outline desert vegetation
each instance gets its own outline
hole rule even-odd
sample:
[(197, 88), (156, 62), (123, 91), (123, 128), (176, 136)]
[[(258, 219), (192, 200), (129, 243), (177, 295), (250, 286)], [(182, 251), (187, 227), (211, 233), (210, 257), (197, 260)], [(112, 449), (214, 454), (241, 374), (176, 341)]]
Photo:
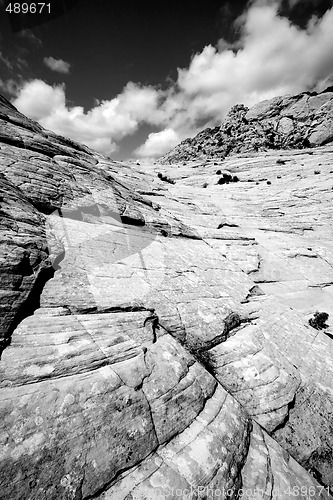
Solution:
[(321, 312), (317, 311), (318, 312), (315, 312), (313, 317), (309, 319), (309, 325), (318, 330), (321, 330), (328, 327), (326, 323), (327, 319), (328, 321), (329, 314), (325, 312)]
[(238, 182), (239, 180), (239, 179), (236, 175), (232, 176), (231, 174), (225, 173), (224, 173), (222, 177), (218, 180), (217, 184), (221, 185), (226, 184), (228, 184), (232, 182)]

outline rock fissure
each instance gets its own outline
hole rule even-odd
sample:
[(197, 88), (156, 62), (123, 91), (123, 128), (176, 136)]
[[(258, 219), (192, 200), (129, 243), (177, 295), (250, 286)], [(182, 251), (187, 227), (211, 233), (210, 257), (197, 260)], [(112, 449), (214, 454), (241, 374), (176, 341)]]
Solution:
[(264, 432), (262, 432), (262, 436), (263, 442), (267, 452), (267, 468), (266, 483), (266, 487), (265, 494), (268, 488), (268, 499), (266, 500), (272, 500), (273, 498), (274, 486), (274, 475), (272, 471), (272, 464), (271, 459), (270, 452), (265, 440)]

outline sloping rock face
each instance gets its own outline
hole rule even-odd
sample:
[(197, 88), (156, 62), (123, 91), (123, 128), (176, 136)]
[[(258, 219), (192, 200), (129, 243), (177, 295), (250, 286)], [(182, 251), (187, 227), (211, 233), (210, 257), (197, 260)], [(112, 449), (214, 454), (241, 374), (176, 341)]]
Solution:
[(266, 151), (270, 149), (287, 149), (311, 147), (327, 144), (333, 141), (333, 89), (330, 87), (321, 93), (307, 92), (293, 96), (278, 97), (258, 103), (250, 109), (241, 104), (233, 107), (220, 127), (206, 129), (193, 138), (186, 139), (159, 160), (164, 164), (212, 157), (223, 159), (229, 154), (256, 151)]
[[(237, 174), (241, 182), (217, 186), (214, 162), (169, 166), (165, 172), (176, 184), (164, 183), (157, 175), (160, 167), (144, 164), (140, 170), (106, 159), (88, 149), (51, 134), (18, 113), (9, 103), (2, 99), (1, 188), (1, 317), (2, 355), (0, 363), (0, 489), (3, 499), (87, 499), (226, 498), (286, 499), (292, 497), (327, 499), (332, 483), (332, 324), (324, 332), (313, 329), (306, 320), (320, 306), (332, 315), (332, 181), (331, 166), (333, 149), (328, 147), (293, 155), (260, 154), (252, 157), (236, 157), (220, 164), (220, 169)], [(271, 185), (259, 180), (263, 176), (271, 178)], [(320, 175), (313, 173), (314, 166), (320, 169)]]

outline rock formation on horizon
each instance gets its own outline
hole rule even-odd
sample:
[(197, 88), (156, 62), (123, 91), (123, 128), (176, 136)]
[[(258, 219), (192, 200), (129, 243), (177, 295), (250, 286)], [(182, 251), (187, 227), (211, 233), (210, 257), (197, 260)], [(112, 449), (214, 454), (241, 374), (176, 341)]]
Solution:
[(159, 160), (163, 163), (170, 163), (208, 158), (225, 158), (228, 154), (258, 151), (266, 151), (272, 149), (290, 149), (320, 146), (333, 141), (333, 87), (329, 87), (320, 93), (314, 92), (304, 92), (298, 95), (277, 97), (260, 102), (249, 109), (242, 104), (236, 105), (231, 109), (222, 125), (214, 128), (207, 128), (192, 138), (186, 139)]
[[(21, 114), (3, 97), (0, 101), (0, 323), (1, 327), (0, 394), (0, 497), (12, 500), (126, 500), (179, 498), (266, 499), (332, 499), (333, 475), (333, 326), (333, 233), (332, 229), (333, 145), (299, 150), (275, 150), (213, 159), (172, 165), (129, 166), (106, 158), (84, 146), (54, 134)], [(328, 313), (327, 327), (317, 330), (308, 321), (318, 310)], [(216, 171), (237, 176), (240, 181), (220, 186)]]

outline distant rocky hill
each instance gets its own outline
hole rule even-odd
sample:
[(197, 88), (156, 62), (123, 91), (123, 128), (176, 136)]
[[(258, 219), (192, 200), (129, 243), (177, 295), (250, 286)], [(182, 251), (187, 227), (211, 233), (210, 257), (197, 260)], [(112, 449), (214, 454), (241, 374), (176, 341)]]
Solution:
[[(181, 499), (332, 500), (333, 470), (333, 312), (332, 145), (298, 151), (274, 151), (178, 165), (129, 165), (110, 160), (86, 147), (52, 133), (18, 112), (7, 100), (0, 99), (0, 500), (152, 500)], [(317, 311), (330, 315), (319, 330), (312, 318)], [(239, 181), (221, 184), (219, 170), (236, 175)], [(243, 107), (234, 113), (241, 118)]]
[(207, 128), (193, 138), (186, 139), (159, 160), (163, 163), (172, 163), (197, 159), (217, 157), (223, 158), (230, 154), (254, 151), (265, 151), (271, 149), (288, 149), (310, 147), (326, 144), (333, 141), (333, 86), (320, 93), (312, 92), (306, 92), (293, 96), (276, 97), (272, 99), (263, 101), (249, 109), (242, 104), (234, 106), (230, 111), (222, 125), (214, 128)]

